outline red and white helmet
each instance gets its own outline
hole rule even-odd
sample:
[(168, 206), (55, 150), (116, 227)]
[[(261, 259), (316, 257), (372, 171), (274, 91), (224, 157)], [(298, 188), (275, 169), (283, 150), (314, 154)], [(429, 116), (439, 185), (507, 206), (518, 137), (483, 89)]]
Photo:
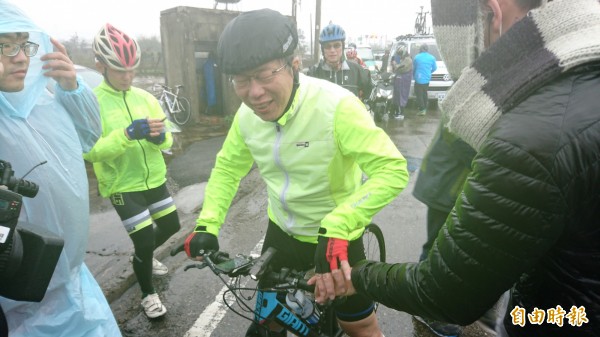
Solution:
[(138, 67), (140, 63), (140, 53), (139, 46), (135, 40), (110, 24), (106, 23), (94, 38), (93, 49), (97, 59), (105, 64), (109, 67), (116, 70), (127, 71), (132, 70)]

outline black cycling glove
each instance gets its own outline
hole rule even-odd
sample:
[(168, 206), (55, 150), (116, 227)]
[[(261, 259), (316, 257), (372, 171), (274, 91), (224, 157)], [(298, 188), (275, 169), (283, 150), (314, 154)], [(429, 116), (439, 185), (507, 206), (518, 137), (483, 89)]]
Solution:
[(191, 232), (185, 240), (184, 245), (184, 249), (188, 257), (196, 257), (201, 255), (201, 250), (205, 253), (209, 251), (219, 251), (219, 245), (217, 237), (215, 235), (205, 232)]

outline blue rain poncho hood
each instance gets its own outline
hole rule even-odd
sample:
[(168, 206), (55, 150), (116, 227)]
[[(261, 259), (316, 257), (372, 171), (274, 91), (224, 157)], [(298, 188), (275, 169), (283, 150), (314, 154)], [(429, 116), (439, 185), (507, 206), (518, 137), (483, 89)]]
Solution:
[(30, 20), (17, 8), (5, 1), (0, 1), (0, 12), (3, 18), (0, 22), (0, 33), (29, 32), (29, 40), (40, 45), (36, 55), (30, 58), (30, 64), (28, 73), (25, 84), (25, 89), (19, 92), (11, 93), (0, 93), (0, 109), (5, 113), (23, 118), (28, 116), (38, 99), (43, 93), (48, 80), (43, 74), (42, 67), (44, 62), (39, 58), (43, 55), (53, 51), (53, 47), (47, 34)]
[(48, 81), (43, 74), (41, 57), (52, 50), (49, 36), (13, 5), (5, 0), (0, 0), (0, 33), (28, 32), (30, 41), (40, 44), (38, 52), (32, 59), (25, 80), (25, 88), (20, 92), (0, 94), (0, 159), (11, 163), (15, 178), (20, 178), (39, 163), (47, 162), (32, 171), (26, 178), (39, 186), (39, 193), (33, 198), (24, 197), (17, 227), (48, 236), (61, 237), (64, 241), (64, 246), (42, 302), (16, 301), (0, 296), (0, 304), (6, 316), (11, 337), (60, 337), (81, 336), (89, 337), (122, 336), (103, 293), (84, 261), (89, 233), (89, 190), (86, 170), (82, 155), (91, 149), (100, 136), (101, 130), (98, 104), (90, 88), (79, 77), (77, 90), (65, 91), (55, 84), (55, 95), (44, 89)]

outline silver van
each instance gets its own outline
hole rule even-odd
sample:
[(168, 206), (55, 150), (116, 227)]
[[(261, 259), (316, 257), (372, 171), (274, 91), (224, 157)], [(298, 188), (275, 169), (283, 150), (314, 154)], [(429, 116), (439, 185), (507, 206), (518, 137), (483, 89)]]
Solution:
[[(429, 53), (433, 55), (437, 61), (437, 70), (432, 74), (432, 78), (430, 82), (428, 93), (428, 99), (440, 101), (445, 98), (446, 93), (454, 83), (451, 78), (443, 61), (438, 50), (436, 41), (433, 35), (404, 35), (396, 38), (390, 49), (390, 55), (387, 64), (387, 71), (392, 73), (391, 61), (398, 47), (402, 44), (406, 45), (408, 51), (412, 59), (419, 53), (420, 46), (423, 44), (427, 44), (429, 48)], [(409, 98), (414, 98), (414, 79), (410, 91)]]

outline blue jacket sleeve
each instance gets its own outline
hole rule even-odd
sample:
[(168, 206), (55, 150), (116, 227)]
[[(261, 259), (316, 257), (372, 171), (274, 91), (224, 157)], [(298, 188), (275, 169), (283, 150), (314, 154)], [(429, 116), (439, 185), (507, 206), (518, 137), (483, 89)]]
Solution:
[(84, 153), (89, 152), (101, 135), (102, 131), (99, 110), (99, 106), (96, 98), (92, 91), (79, 76), (77, 79), (78, 88), (71, 91), (64, 91), (57, 83), (55, 89), (56, 95), (56, 99), (63, 105), (70, 116), (74, 124)]

